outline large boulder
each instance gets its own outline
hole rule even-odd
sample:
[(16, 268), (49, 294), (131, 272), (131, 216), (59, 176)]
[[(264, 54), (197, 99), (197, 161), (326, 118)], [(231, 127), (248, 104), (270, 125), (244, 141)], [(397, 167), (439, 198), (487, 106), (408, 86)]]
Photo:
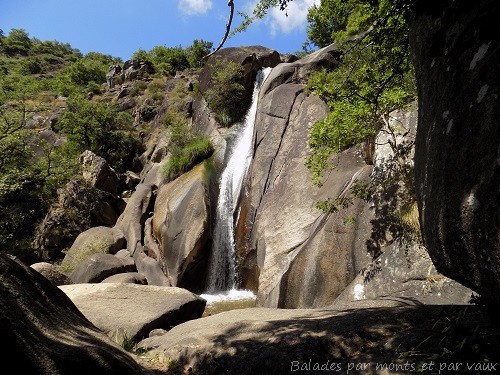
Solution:
[(61, 272), (68, 274), (74, 271), (80, 264), (88, 259), (95, 254), (114, 254), (116, 253), (125, 246), (125, 238), (122, 232), (118, 228), (99, 227), (95, 227), (89, 229), (78, 236), (73, 244), (66, 254), (60, 265)]
[(59, 287), (73, 302), (85, 316), (99, 328), (113, 338), (119, 341), (125, 337), (137, 342), (148, 335), (151, 330), (160, 328), (168, 330), (174, 326), (192, 319), (200, 318), (207, 302), (200, 297), (186, 290), (180, 288), (118, 283), (102, 283), (98, 284), (76, 284)]
[(500, 3), (495, 0), (476, 2), (448, 0), (429, 5), (425, 1), (417, 2), (415, 15), (411, 25), (410, 43), (415, 64), (419, 102), (419, 122), (416, 142), (415, 165), (415, 179), (424, 242), (438, 271), (474, 290), (493, 303), (500, 304), (500, 160), (499, 156), (500, 130), (498, 123), (500, 116), (500, 69), (500, 40), (496, 37), (500, 32)]
[(51, 263), (43, 262), (37, 262), (29, 266), (38, 272), (56, 286), (63, 285), (72, 284), (73, 282), (68, 276), (62, 273), (58, 270), (57, 266)]
[(82, 167), (82, 174), (84, 179), (89, 182), (91, 186), (114, 195), (115, 197), (120, 192), (122, 184), (118, 175), (105, 159), (87, 150), (81, 154), (79, 160)]
[(2, 350), (2, 365), (23, 374), (43, 375), (48, 374), (54, 375), (121, 374), (144, 374), (144, 370), (122, 349), (85, 318), (82, 314), (65, 294), (36, 271), (0, 253), (0, 334), (5, 343)]
[(200, 74), (200, 91), (203, 95), (212, 85), (211, 78), (211, 67), (219, 60), (225, 60), (234, 62), (240, 64), (244, 70), (244, 77), (243, 81), (246, 89), (248, 99), (251, 98), (253, 87), (255, 80), (256, 72), (265, 67), (274, 67), (281, 63), (281, 58), (277, 51), (260, 46), (248, 46), (246, 47), (233, 47), (223, 48), (209, 58), (203, 68)]
[(99, 253), (92, 255), (86, 260), (79, 264), (69, 276), (74, 283), (97, 283), (102, 281), (108, 277), (119, 273), (128, 272), (134, 272), (136, 269), (135, 263), (131, 257), (127, 258), (121, 258), (114, 256), (116, 255)]
[(460, 305), (469, 305), (474, 292), (437, 272), (425, 248), (418, 244), (406, 244), (396, 241), (384, 251), (380, 257), (366, 265), (356, 277), (335, 300), (333, 307), (341, 307), (357, 308), (356, 301), (365, 300), (389, 299), (406, 301), (410, 303), (443, 305), (447, 304)]
[(161, 255), (164, 258), (168, 276), (173, 286), (179, 286), (198, 291), (203, 290), (205, 282), (205, 272), (210, 245), (210, 213), (206, 164), (202, 163), (173, 181), (160, 187), (155, 204), (152, 225), (153, 236), (158, 242)]

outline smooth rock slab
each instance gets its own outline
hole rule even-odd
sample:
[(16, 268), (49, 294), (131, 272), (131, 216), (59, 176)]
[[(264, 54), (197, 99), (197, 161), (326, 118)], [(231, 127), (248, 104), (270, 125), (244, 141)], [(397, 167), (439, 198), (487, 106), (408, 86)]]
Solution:
[[(448, 318), (463, 315), (462, 335), (469, 329), (491, 337), (485, 340), (478, 339), (479, 355), (469, 344), (460, 352), (462, 356), (457, 362), (465, 363), (468, 358), (476, 358), (479, 363), (489, 356), (493, 362), (498, 362), (499, 341), (495, 341), (500, 334), (485, 314), (476, 306), (448, 306), (426, 305), (399, 307), (392, 301), (372, 301), (355, 309), (342, 311), (330, 309), (281, 309), (255, 308), (230, 311), (187, 322), (175, 327), (164, 335), (149, 337), (138, 344), (150, 350), (144, 358), (155, 357), (167, 367), (169, 363), (177, 363), (197, 375), (218, 374), (252, 375), (257, 374), (323, 374), (327, 373), (344, 374), (408, 374), (422, 371), (422, 362), (429, 362), (432, 355), (442, 352), (443, 337), (453, 340), (448, 332), (454, 329)], [(386, 371), (382, 368), (377, 369), (377, 364), (392, 364), (393, 368)], [(407, 371), (395, 370), (395, 364), (402, 366), (407, 365)], [(327, 363), (329, 371), (321, 371), (321, 366)], [(459, 345), (463, 336), (458, 336), (454, 344)], [(418, 349), (418, 356), (412, 354)], [(410, 371), (413, 364), (415, 371)]]
[(74, 284), (60, 287), (79, 309), (92, 323), (118, 342), (125, 337), (137, 341), (147, 336), (151, 330), (159, 328), (169, 330), (174, 326), (187, 321), (201, 317), (206, 305), (206, 301), (200, 297), (182, 288), (145, 285), (113, 283), (101, 283), (99, 284)]

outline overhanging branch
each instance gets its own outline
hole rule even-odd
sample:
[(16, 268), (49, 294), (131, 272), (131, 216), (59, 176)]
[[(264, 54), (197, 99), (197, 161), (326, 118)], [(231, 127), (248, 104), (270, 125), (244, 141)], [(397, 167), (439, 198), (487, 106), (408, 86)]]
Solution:
[(221, 49), (224, 44), (226, 41), (229, 34), (234, 14), (234, 4), (233, 0), (229, 0), (228, 3), (229, 8), (230, 6), (230, 14), (229, 19), (226, 25), (226, 30), (224, 36), (219, 45), (214, 51), (210, 53), (203, 57), (203, 61), (207, 59)]

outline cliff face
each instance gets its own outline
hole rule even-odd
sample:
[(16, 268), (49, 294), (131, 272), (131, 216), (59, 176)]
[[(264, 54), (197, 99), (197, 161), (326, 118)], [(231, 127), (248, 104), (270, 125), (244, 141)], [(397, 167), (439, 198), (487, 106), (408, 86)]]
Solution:
[(499, 96), (500, 92), (500, 42), (498, 38), (500, 31), (500, 3), (494, 0), (477, 2), (459, 1), (445, 1), (429, 6), (423, 1), (419, 2), (411, 28), (411, 44), (416, 69), (419, 103), (419, 125), (416, 142), (415, 175), (423, 238), (432, 259), (439, 271), (471, 288), (496, 304), (500, 304), (500, 189), (500, 160), (499, 156), (500, 128), (498, 121), (500, 114)]
[[(370, 260), (365, 243), (372, 233), (371, 212), (367, 203), (357, 200), (348, 208), (332, 214), (325, 214), (314, 206), (317, 201), (348, 193), (349, 187), (355, 179), (367, 178), (372, 168), (364, 163), (361, 147), (354, 147), (339, 155), (339, 165), (330, 173), (322, 188), (312, 185), (310, 171), (304, 166), (309, 151), (307, 146), (309, 127), (312, 123), (326, 116), (328, 109), (322, 99), (304, 94), (306, 80), (309, 73), (322, 66), (332, 68), (337, 64), (335, 46), (330, 46), (306, 58), (293, 63), (281, 64), (272, 71), (261, 89), (254, 133), (254, 153), (243, 197), (239, 219), (236, 229), (238, 258), (244, 286), (258, 291), (258, 305), (269, 307), (320, 307), (332, 302), (365, 263)], [(355, 223), (345, 223), (347, 216), (356, 218)]]

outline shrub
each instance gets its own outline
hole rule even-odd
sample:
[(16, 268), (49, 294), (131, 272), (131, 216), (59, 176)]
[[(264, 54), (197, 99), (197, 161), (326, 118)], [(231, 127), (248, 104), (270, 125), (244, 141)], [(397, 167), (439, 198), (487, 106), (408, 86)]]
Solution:
[(104, 65), (94, 60), (87, 60), (83, 59), (77, 61), (69, 66), (67, 70), (67, 74), (71, 82), (78, 85), (86, 85), (92, 81), (99, 83), (104, 83), (106, 80), (106, 74)]
[(229, 126), (241, 119), (247, 111), (249, 103), (245, 101), (245, 95), (246, 91), (243, 84), (244, 74), (244, 69), (240, 64), (223, 59), (219, 59), (211, 66), (212, 78), (212, 82), (213, 86), (205, 92), (205, 99), (211, 111), (214, 112), (216, 118), (220, 125), (225, 126)]

